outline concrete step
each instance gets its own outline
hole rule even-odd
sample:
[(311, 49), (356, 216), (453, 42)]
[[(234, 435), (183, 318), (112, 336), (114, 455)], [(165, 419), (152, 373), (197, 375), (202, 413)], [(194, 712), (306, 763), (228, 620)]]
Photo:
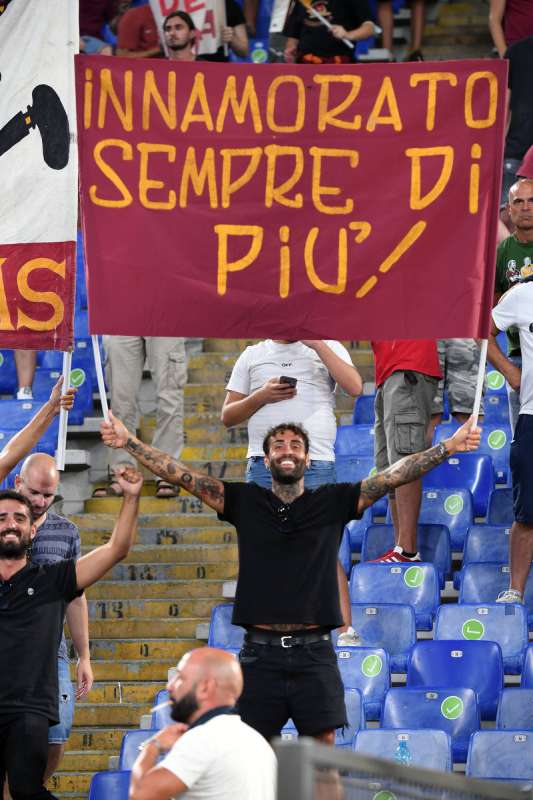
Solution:
[(178, 601), (183, 598), (217, 598), (223, 596), (224, 580), (208, 579), (197, 580), (197, 575), (190, 579), (174, 580), (116, 581), (100, 581), (87, 590), (87, 595), (90, 600), (104, 599), (110, 601), (116, 599), (120, 600), (133, 599), (159, 599), (168, 598)]
[[(176, 529), (196, 527), (208, 527), (213, 525), (216, 519), (216, 513), (197, 500), (198, 508), (197, 512), (143, 515), (139, 516), (139, 528), (155, 528)], [(111, 532), (117, 519), (117, 513), (97, 513), (88, 517), (82, 514), (71, 515), (69, 519), (80, 527), (86, 527), (89, 520), (92, 529)], [(116, 502), (114, 499), (97, 502)], [(188, 505), (192, 509), (193, 505)]]
[[(225, 391), (222, 386), (206, 383), (200, 384), (187, 385), (185, 388), (185, 405), (186, 413), (195, 412), (211, 412), (216, 411), (220, 412), (225, 395)], [(353, 408), (354, 399), (345, 394), (338, 394), (336, 404), (338, 409)], [(361, 354), (362, 362), (358, 367), (363, 365), (372, 367), (372, 358), (371, 353), (363, 353)], [(188, 463), (186, 456), (183, 454), (183, 460)], [(364, 380), (370, 380), (365, 374)]]
[[(153, 548), (173, 544), (179, 545), (208, 544), (229, 544), (237, 541), (235, 530), (225, 525), (220, 525), (216, 528), (193, 528), (176, 531), (168, 528), (144, 528), (137, 531), (136, 544), (147, 545)], [(80, 530), (82, 546), (91, 549), (108, 541), (110, 535), (108, 531), (88, 530)]]
[[(159, 659), (155, 661), (147, 660), (141, 661), (137, 660), (123, 661), (118, 662), (92, 659), (92, 664), (93, 671), (96, 681), (158, 681), (163, 684), (168, 680), (168, 670), (176, 666), (176, 661), (173, 659), (164, 660)], [(72, 669), (72, 675), (74, 678), (74, 670)], [(91, 699), (92, 695), (88, 698)]]
[[(148, 659), (152, 661), (158, 659), (178, 661), (184, 653), (203, 644), (193, 637), (187, 639), (173, 640), (146, 637), (148, 638), (143, 639), (117, 640), (97, 640), (91, 641), (91, 657), (97, 660), (126, 660)], [(85, 723), (77, 721), (78, 726)]]
[(90, 752), (84, 751), (69, 751), (64, 754), (61, 764), (61, 770), (64, 772), (71, 772), (80, 775), (87, 772), (91, 773), (108, 770), (109, 757), (110, 753), (106, 751), (91, 750)]
[(124, 732), (115, 728), (102, 728), (74, 727), (67, 744), (67, 752), (91, 751), (93, 750), (98, 752), (106, 751), (109, 757), (109, 751), (118, 751), (120, 747)]
[[(176, 498), (160, 498), (145, 496), (141, 497), (139, 520), (148, 515), (199, 513), (205, 510), (209, 513), (209, 508), (204, 509), (204, 505), (199, 499), (188, 493), (184, 493)], [(111, 513), (116, 517), (122, 505), (122, 499), (118, 497), (106, 497), (104, 498), (90, 498), (85, 503), (85, 511), (90, 514), (100, 514)]]
[[(237, 546), (230, 544), (208, 544), (204, 545), (196, 544), (185, 545), (183, 544), (154, 546), (138, 544), (133, 546), (127, 558), (122, 562), (122, 566), (130, 564), (189, 563), (193, 562), (212, 563), (217, 563), (221, 561), (228, 561), (237, 560)], [(89, 552), (91, 548), (82, 547), (82, 552)]]
[(110, 640), (139, 639), (145, 637), (156, 637), (172, 639), (191, 638), (195, 636), (197, 624), (201, 621), (199, 617), (195, 618), (149, 619), (140, 618), (118, 619), (90, 619), (90, 635), (91, 641), (99, 639)]
[(177, 564), (121, 564), (114, 567), (111, 572), (106, 574), (105, 579), (111, 579), (129, 581), (144, 581), (178, 579), (215, 579), (224, 580), (235, 578), (237, 573), (237, 562), (208, 563)]
[(152, 701), (146, 701), (148, 702), (135, 704), (133, 703), (124, 704), (116, 703), (101, 703), (81, 702), (76, 705), (74, 721), (75, 725), (80, 725), (84, 727), (91, 726), (110, 726), (138, 728), (141, 716), (147, 713), (152, 706)]
[(95, 705), (100, 704), (115, 704), (119, 705), (140, 704), (149, 704), (153, 705), (156, 694), (160, 689), (164, 688), (167, 680), (155, 682), (124, 682), (120, 681), (104, 682), (95, 682), (91, 690), (89, 697), (90, 702)]
[(209, 599), (185, 599), (179, 602), (167, 600), (89, 600), (89, 613), (92, 625), (94, 620), (113, 619), (127, 619), (144, 618), (148, 620), (155, 619), (170, 619), (199, 617), (203, 618), (210, 617), (212, 608), (220, 603), (220, 598), (213, 598)]
[(86, 798), (93, 773), (87, 772), (79, 773), (62, 771), (56, 773), (48, 782), (47, 787), (54, 795), (78, 797)]
[[(261, 340), (233, 339), (206, 338), (203, 342), (203, 353), (219, 353), (226, 354), (228, 353), (239, 354), (247, 347), (258, 343)], [(349, 341), (343, 340), (342, 343), (348, 350), (363, 349), (368, 349), (370, 343), (366, 340), (357, 341), (353, 340)]]

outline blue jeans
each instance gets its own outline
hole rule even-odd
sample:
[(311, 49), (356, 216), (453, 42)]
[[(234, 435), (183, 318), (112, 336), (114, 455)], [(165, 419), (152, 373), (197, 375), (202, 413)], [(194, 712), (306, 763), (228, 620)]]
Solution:
[[(304, 474), (304, 484), (305, 488), (310, 489), (316, 488), (326, 483), (336, 483), (335, 461), (331, 461), (311, 460), (309, 465)], [(262, 455), (248, 458), (246, 473), (246, 482), (254, 482), (263, 487), (269, 489), (272, 487), (272, 477), (270, 471), (266, 468)]]
[(49, 744), (61, 744), (66, 742), (69, 738), (73, 722), (75, 699), (74, 691), (70, 675), (69, 662), (59, 657), (58, 661), (59, 705), (59, 716), (60, 720), (59, 724), (50, 727), (48, 737)]

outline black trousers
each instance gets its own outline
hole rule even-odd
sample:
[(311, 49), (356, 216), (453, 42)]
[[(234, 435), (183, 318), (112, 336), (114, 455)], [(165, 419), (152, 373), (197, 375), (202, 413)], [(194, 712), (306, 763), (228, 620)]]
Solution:
[(23, 712), (19, 714), (0, 715), (0, 788), (7, 779), (12, 800), (57, 800), (50, 792), (42, 784), (47, 761), (49, 723), (47, 718), (39, 714)]

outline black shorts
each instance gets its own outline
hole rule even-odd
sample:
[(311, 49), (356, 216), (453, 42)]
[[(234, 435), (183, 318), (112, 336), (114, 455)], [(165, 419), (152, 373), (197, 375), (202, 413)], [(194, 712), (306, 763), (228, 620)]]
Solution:
[(513, 508), (515, 520), (520, 523), (533, 526), (533, 415), (520, 413), (511, 445), (510, 458), (510, 465), (512, 478), (513, 496)]
[(288, 718), (292, 719), (300, 735), (315, 736), (347, 724), (343, 685), (337, 663), (335, 652), (330, 640), (289, 648), (245, 642), (239, 654), (244, 680), (244, 689), (238, 703), (238, 709), (242, 719), (269, 740), (280, 733)]

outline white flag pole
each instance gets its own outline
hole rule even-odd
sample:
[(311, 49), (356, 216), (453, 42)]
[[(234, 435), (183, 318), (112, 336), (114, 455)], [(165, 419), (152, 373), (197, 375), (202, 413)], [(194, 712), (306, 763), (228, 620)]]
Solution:
[(477, 427), (480, 408), (483, 387), (484, 383), (485, 371), (487, 357), (488, 339), (482, 339), (480, 345), (480, 356), (475, 397), (472, 415), (473, 415), (472, 428)]
[(98, 336), (93, 334), (91, 337), (92, 341), (93, 353), (97, 377), (99, 394), (104, 420), (109, 422), (109, 410), (107, 400), (104, 377), (98, 339)]
[[(60, 411), (58, 437), (56, 456), (56, 466), (59, 471), (63, 471), (65, 467), (66, 437), (67, 437), (68, 411), (61, 407)], [(63, 353), (63, 366), (62, 370), (63, 380), (61, 390), (64, 394), (69, 387), (72, 358), (72, 351), (67, 351)]]

